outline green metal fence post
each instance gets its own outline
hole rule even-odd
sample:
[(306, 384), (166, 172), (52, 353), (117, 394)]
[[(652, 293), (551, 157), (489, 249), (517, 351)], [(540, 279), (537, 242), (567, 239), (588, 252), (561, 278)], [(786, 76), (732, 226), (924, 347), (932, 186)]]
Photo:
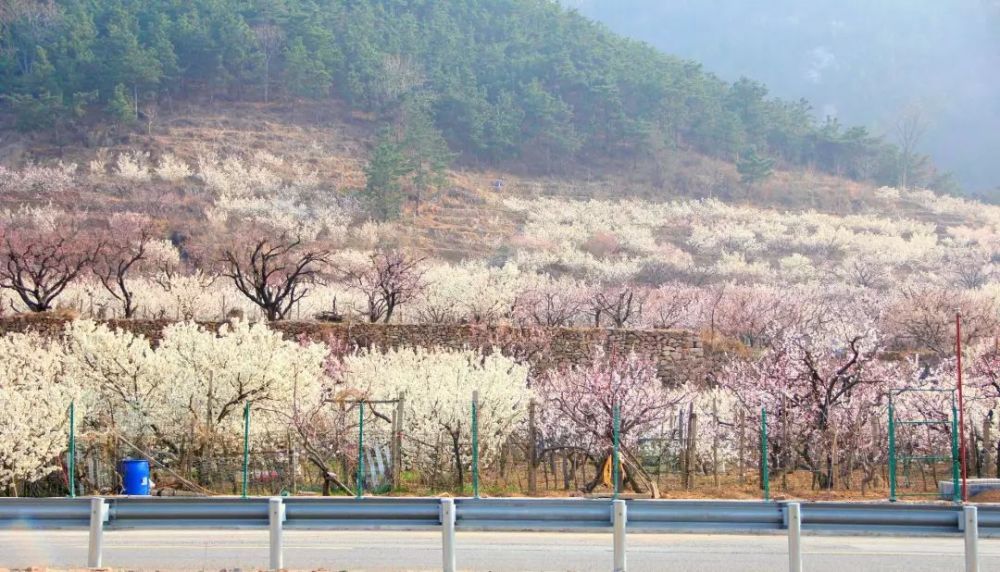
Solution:
[(888, 455), (889, 467), (889, 480), (890, 492), (889, 501), (894, 503), (897, 499), (897, 488), (896, 476), (897, 466), (896, 443), (894, 405), (890, 396), (888, 411), (889, 416), (888, 423), (889, 451)]
[(67, 462), (69, 497), (74, 499), (76, 495), (75, 476), (76, 448), (75, 431), (75, 402), (71, 401), (69, 408), (69, 427), (68, 458)]
[(248, 495), (249, 460), (249, 441), (250, 419), (250, 402), (246, 401), (244, 409), (244, 430), (243, 457), (242, 480), (242, 498), (246, 499)]
[(358, 443), (358, 456), (356, 482), (356, 498), (360, 499), (363, 495), (364, 469), (364, 400), (359, 403), (359, 420)]
[(761, 474), (763, 493), (763, 499), (766, 501), (770, 500), (769, 468), (768, 463), (767, 428), (767, 420), (766, 409), (762, 407), (761, 412), (761, 464), (762, 476)]
[(613, 498), (617, 499), (621, 487), (620, 456), (620, 406), (616, 403), (613, 408), (613, 453), (612, 457), (613, 493)]
[(960, 470), (961, 458), (959, 444), (959, 429), (958, 431), (959, 416), (956, 404), (953, 397), (952, 410), (951, 444), (952, 454), (952, 466), (953, 492), (952, 499), (955, 503), (961, 503), (960, 474)]
[(472, 404), (472, 479), (474, 498), (479, 498), (479, 450), (478, 427), (478, 390), (473, 391)]

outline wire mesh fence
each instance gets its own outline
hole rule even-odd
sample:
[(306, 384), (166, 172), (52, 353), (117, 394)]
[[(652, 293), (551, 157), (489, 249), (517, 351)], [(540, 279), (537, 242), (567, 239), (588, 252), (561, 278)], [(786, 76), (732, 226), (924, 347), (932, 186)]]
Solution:
[(946, 415), (921, 424), (886, 421), (869, 425), (871, 441), (886, 444), (867, 453), (843, 449), (836, 430), (816, 450), (824, 452), (822, 458), (808, 458), (810, 451), (790, 435), (789, 411), (699, 409), (690, 403), (678, 404), (655, 430), (646, 431), (633, 442), (620, 440), (616, 430), (587, 442), (555, 437), (536, 427), (537, 409), (533, 403), (523, 423), (501, 442), (493, 454), (481, 459), (473, 399), (466, 420), (472, 431), (442, 430), (434, 435), (408, 433), (403, 398), (383, 402), (345, 401), (330, 404), (323, 416), (313, 416), (278, 433), (255, 431), (252, 405), (241, 434), (212, 435), (181, 444), (147, 435), (138, 440), (105, 427), (98, 431), (79, 419), (67, 439), (69, 453), (57, 461), (58, 471), (23, 485), (19, 493), (32, 496), (61, 496), (71, 490), (76, 494), (117, 494), (123, 491), (122, 460), (143, 458), (149, 463), (154, 495), (390, 495), (458, 494), (563, 496), (567, 495), (756, 498), (803, 496), (892, 498), (921, 494), (936, 495), (941, 481), (953, 479), (958, 456), (953, 446), (955, 425)]

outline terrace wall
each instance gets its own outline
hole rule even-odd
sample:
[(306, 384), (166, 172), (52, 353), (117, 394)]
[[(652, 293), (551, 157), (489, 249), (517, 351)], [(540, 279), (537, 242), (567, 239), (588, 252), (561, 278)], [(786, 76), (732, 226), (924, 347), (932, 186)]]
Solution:
[[(408, 347), (491, 350), (495, 347), (505, 354), (521, 356), (539, 370), (568, 365), (585, 364), (598, 347), (608, 353), (633, 351), (656, 362), (661, 380), (670, 384), (702, 379), (710, 371), (710, 361), (696, 332), (676, 330), (623, 330), (588, 328), (532, 328), (455, 324), (417, 325), (407, 324), (329, 323), (310, 321), (275, 322), (272, 327), (288, 337), (327, 341), (349, 348), (355, 347), (384, 349)], [(71, 318), (57, 315), (44, 316), (22, 314), (0, 318), (0, 333), (34, 331), (47, 335), (58, 335)], [(108, 320), (108, 326), (127, 330), (157, 342), (170, 321), (146, 320)], [(206, 328), (219, 328), (223, 323), (203, 323)]]

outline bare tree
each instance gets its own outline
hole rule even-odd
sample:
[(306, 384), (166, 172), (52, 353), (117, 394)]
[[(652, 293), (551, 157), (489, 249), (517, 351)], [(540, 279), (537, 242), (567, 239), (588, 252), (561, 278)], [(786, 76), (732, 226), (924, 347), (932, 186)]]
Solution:
[(152, 135), (152, 128), (159, 114), (159, 104), (155, 97), (150, 97), (145, 100), (141, 107), (137, 107), (137, 117), (142, 120), (145, 121), (147, 129), (147, 135)]
[(397, 54), (385, 54), (382, 59), (381, 72), (377, 77), (375, 85), (375, 92), (379, 103), (383, 105), (396, 101), (402, 96), (423, 84), (425, 80), (418, 63), (408, 56)]
[(361, 267), (347, 270), (343, 276), (348, 286), (361, 292), (367, 299), (366, 317), (372, 324), (381, 321), (388, 323), (399, 306), (410, 301), (420, 294), (424, 287), (422, 263), (424, 259), (412, 257), (400, 251), (386, 251), (372, 254), (369, 259), (369, 263)]
[(264, 100), (266, 104), (269, 100), (270, 74), (271, 64), (275, 56), (280, 50), (283, 40), (283, 33), (280, 27), (271, 23), (263, 23), (254, 27), (254, 33), (257, 45), (262, 55), (264, 67)]
[(842, 276), (848, 282), (859, 287), (874, 289), (884, 287), (889, 279), (889, 265), (882, 257), (860, 254), (843, 263)]
[(222, 268), (221, 274), (231, 279), (238, 290), (261, 309), (269, 321), (284, 319), (295, 304), (307, 294), (309, 284), (314, 282), (322, 268), (329, 263), (327, 251), (307, 246), (300, 237), (292, 238), (283, 233), (277, 236), (258, 237), (223, 249), (221, 260)]
[(636, 295), (636, 290), (627, 285), (619, 287), (611, 287), (602, 289), (595, 292), (590, 302), (595, 327), (601, 327), (605, 316), (614, 328), (622, 328), (630, 324), (630, 320), (637, 319), (641, 316), (644, 297)]
[(908, 189), (916, 162), (917, 154), (916, 150), (927, 130), (927, 124), (922, 110), (919, 106), (911, 105), (904, 110), (895, 125), (895, 132), (897, 143), (900, 149), (899, 180), (899, 188)]
[(524, 320), (539, 326), (550, 327), (565, 327), (571, 325), (579, 314), (584, 304), (584, 299), (577, 292), (569, 291), (560, 284), (536, 287), (524, 293), (518, 301), (517, 308), (519, 316)]
[(946, 257), (944, 261), (946, 273), (950, 276), (953, 284), (958, 287), (966, 289), (977, 289), (983, 287), (993, 279), (995, 271), (990, 254), (969, 249), (957, 252)]
[(697, 311), (703, 295), (700, 290), (675, 283), (663, 285), (651, 294), (651, 301), (652, 311), (647, 311), (647, 317), (645, 322), (655, 328), (662, 329), (671, 329), (684, 327), (691, 323), (692, 312)]

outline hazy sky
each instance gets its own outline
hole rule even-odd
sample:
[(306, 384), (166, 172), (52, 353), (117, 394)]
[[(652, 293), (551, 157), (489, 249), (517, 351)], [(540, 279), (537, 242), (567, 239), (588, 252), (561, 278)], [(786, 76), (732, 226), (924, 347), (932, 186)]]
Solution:
[(892, 127), (903, 106), (919, 105), (930, 122), (922, 147), (942, 168), (952, 171), (970, 192), (1000, 187), (1000, 0), (563, 0), (565, 4), (609, 25), (615, 31), (646, 41), (670, 53), (698, 61), (724, 79), (734, 80), (744, 75), (765, 82), (777, 96), (809, 99), (818, 115), (833, 115), (848, 124), (860, 123), (892, 138)]

